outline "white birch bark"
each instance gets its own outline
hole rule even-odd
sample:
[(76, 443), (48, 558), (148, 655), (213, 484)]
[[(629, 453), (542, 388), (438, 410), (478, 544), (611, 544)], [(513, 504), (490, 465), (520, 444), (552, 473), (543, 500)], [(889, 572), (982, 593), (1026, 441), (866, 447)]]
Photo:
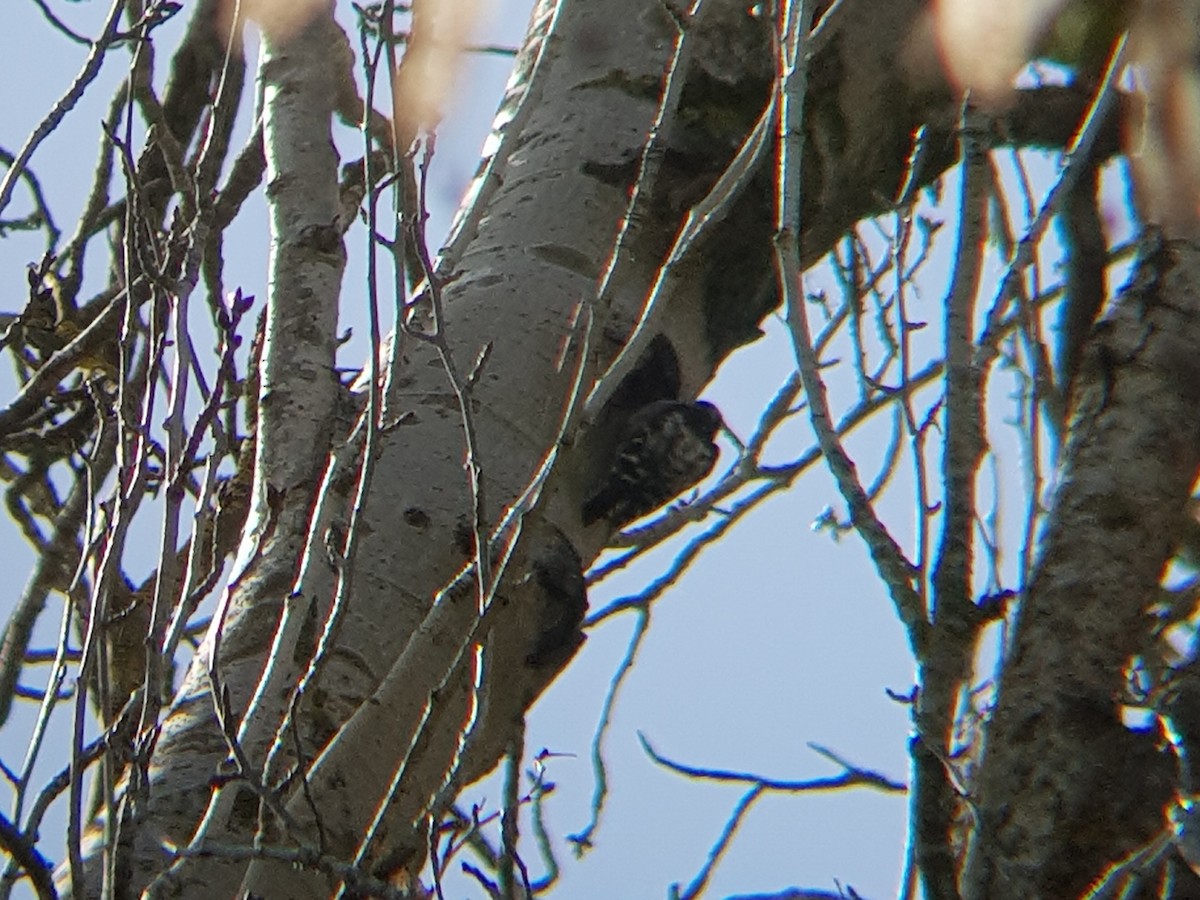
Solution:
[[(320, 541), (345, 515), (345, 482), (327, 486), (315, 546), (302, 553), (335, 407), (332, 355), (341, 263), (334, 154), (328, 137), (333, 87), (321, 68), (342, 60), (344, 39), (324, 17), (281, 46), (266, 45), (259, 73), (264, 80), (273, 240), (269, 326), (264, 355), (255, 510), (245, 536), (218, 644), (211, 634), (164, 723), (153, 758), (151, 800), (136, 836), (131, 889), (161, 896), (233, 896), (242, 880), (245, 860), (223, 858), (218, 849), (253, 842), (258, 802), (237, 780), (211, 790), (228, 750), (216, 726), (208, 667), (216, 645), (220, 678), (240, 727), (239, 745), (254, 768), (261, 768), (329, 604), (334, 572)], [(628, 202), (627, 190), (658, 109), (663, 72), (677, 36), (676, 25), (659, 5), (627, 0), (619, 3), (542, 3), (536, 11), (499, 120), (500, 141), (444, 262), (444, 332), (458, 370), (467, 373), (486, 350), (470, 398), (485, 493), (484, 525), (492, 528), (532, 480), (557, 437), (576, 374), (566, 346), (580, 347), (579, 306), (590, 304)], [(403, 846), (454, 767), (472, 705), (469, 664), (448, 679), (477, 615), (474, 595), (438, 594), (465, 562), (459, 534), (471, 511), (461, 419), (452, 387), (430, 344), (407, 339), (393, 385), (399, 425), (381, 435), (373, 485), (363, 513), (353, 592), (318, 680), (302, 698), (301, 739), (309, 760), (328, 744), (289, 810), (315, 848), (312, 811), (318, 812), (325, 855), (351, 860), (402, 759), (409, 758), (387, 822), (389, 839)], [(521, 714), (549, 676), (523, 666), (531, 637), (530, 610), (501, 590), (483, 696), (490, 721), (508, 721)], [(636, 319), (660, 259), (655, 249), (675, 225), (644, 225), (625, 247), (626, 262), (593, 326), (588, 374), (593, 379), (613, 356)], [(523, 531), (537, 534), (549, 521), (587, 554), (596, 552), (603, 535), (582, 533), (580, 487), (569, 463), (552, 480)], [(251, 867), (245, 886), (265, 896), (327, 896), (327, 877), (262, 860)], [(453, 778), (459, 785), (490, 770), (506, 743), (509, 727), (480, 728)], [(670, 294), (669, 329), (681, 335), (697, 328), (699, 298)], [(709, 376), (695, 348), (682, 348), (685, 381), (694, 389)], [(193, 854), (156, 882), (169, 860), (168, 846), (188, 847)], [(733, 52), (703, 55), (707, 65), (742, 65)], [(739, 4), (723, 3), (712, 19), (747, 17)], [(515, 555), (513, 580), (526, 575), (530, 548)], [(709, 35), (715, 46), (729, 41), (718, 24)], [(293, 839), (272, 828), (267, 843)]]

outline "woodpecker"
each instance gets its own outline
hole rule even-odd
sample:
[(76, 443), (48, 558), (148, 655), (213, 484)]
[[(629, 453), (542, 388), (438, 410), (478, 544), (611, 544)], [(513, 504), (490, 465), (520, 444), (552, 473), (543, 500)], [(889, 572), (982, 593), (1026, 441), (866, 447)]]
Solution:
[(723, 422), (715, 405), (705, 401), (660, 400), (646, 405), (631, 417), (618, 443), (613, 462), (600, 487), (583, 505), (583, 521), (586, 526), (604, 518), (615, 529), (649, 513), (698, 483), (712, 470), (719, 452), (714, 439)]

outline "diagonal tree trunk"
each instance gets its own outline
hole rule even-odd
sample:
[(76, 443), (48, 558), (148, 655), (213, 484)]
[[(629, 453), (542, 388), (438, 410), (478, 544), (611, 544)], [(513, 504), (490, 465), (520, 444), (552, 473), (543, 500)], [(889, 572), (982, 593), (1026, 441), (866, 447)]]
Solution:
[[(375, 878), (413, 876), (423, 863), (429, 819), (515, 746), (524, 713), (579, 646), (574, 614), (582, 572), (610, 538), (603, 523), (585, 525), (580, 511), (622, 425), (646, 402), (694, 398), (729, 352), (752, 340), (780, 298), (772, 262), (774, 153), (767, 111), (777, 75), (771, 15), (732, 0), (706, 0), (695, 16), (642, 0), (539, 2), (497, 120), (495, 139), (445, 250), (402, 330), (349, 390), (335, 376), (337, 313), (345, 256), (342, 240), (376, 171), (340, 181), (330, 122), (354, 104), (345, 97), (354, 55), (326, 3), (301, 29), (266, 34), (259, 70), (272, 249), (249, 516), (221, 611), (139, 765), (130, 768), (116, 821), (94, 825), (77, 894), (99, 897), (105, 877), (129, 895), (325, 897), (368, 870)], [(1194, 234), (1168, 230), (1084, 354), (1059, 492), (1004, 672), (979, 774), (963, 800), (977, 822), (964, 872), (950, 849), (958, 789), (947, 761), (958, 698), (981, 622), (949, 621), (944, 610), (920, 610), (909, 632), (920, 666), (921, 740), (913, 742), (916, 852), (928, 897), (1064, 897), (1080, 894), (1113, 861), (1153, 836), (1176, 783), (1169, 757), (1118, 719), (1124, 669), (1148, 632), (1146, 613), (1176, 538), (1172, 531), (1200, 468)], [(921, 42), (926, 4), (915, 0), (819, 2), (804, 113), (800, 263), (814, 265), (850, 227), (959, 162), (961, 106)], [(1025, 146), (1066, 147), (1089, 98), (1070, 87), (1025, 92), (986, 138)], [(969, 540), (935, 573), (942, 592), (973, 605)], [(980, 463), (976, 448), (947, 456), (946, 490), (966, 499)], [(957, 411), (969, 410), (987, 380), (960, 355)], [(168, 108), (167, 126), (186, 147), (201, 118)], [(1094, 155), (1105, 160), (1119, 149), (1115, 122), (1101, 130)], [(217, 6), (197, 4), (192, 28), (211, 33)], [(970, 534), (975, 498), (955, 511), (954, 529)], [(199, 58), (180, 57), (175, 77), (192, 78)], [(956, 323), (968, 351), (973, 333), (969, 313)], [(544, 658), (546, 633), (563, 642)], [(719, 210), (701, 225), (690, 210)], [(102, 848), (115, 835), (116, 867)], [(929, 664), (944, 649), (954, 665)], [(249, 852), (257, 840), (280, 853)]]
[(1145, 843), (1164, 825), (1163, 810), (1173, 793), (1174, 765), (1154, 749), (1154, 735), (1127, 729), (1120, 720), (1126, 666), (1145, 650), (1151, 610), (1200, 466), (1200, 364), (1194, 351), (1200, 336), (1200, 257), (1194, 228), (1149, 233), (1137, 273), (1088, 347), (1059, 490), (1042, 544), (1041, 558), (1005, 664), (979, 779), (979, 828), (963, 895), (967, 897), (1043, 897), (1080, 895), (1113, 862)]

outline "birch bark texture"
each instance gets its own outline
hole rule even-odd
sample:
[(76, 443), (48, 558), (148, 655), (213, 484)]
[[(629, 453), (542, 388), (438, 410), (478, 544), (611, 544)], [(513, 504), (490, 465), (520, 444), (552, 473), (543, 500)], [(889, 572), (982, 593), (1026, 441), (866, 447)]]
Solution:
[[(622, 246), (624, 265), (595, 321), (587, 360), (581, 360), (580, 308), (595, 304), (596, 282), (610, 254), (658, 103), (665, 68), (680, 36), (678, 24), (660, 5), (540, 3), (500, 113), (495, 157), (484, 161), (474, 195), (440, 264), (440, 329), (458, 371), (475, 371), (468, 398), (477, 440), (474, 459), (466, 459), (461, 409), (436, 348), (428, 342), (399, 334), (389, 393), (396, 422), (379, 435), (370, 494), (362, 505), (353, 594), (333, 610), (335, 566), (320, 542), (350, 517), (350, 478), (322, 472), (326, 451), (339, 446), (339, 386), (333, 374), (334, 319), (344, 257), (337, 201), (337, 161), (329, 131), (338, 91), (329, 61), (345, 66), (346, 41), (327, 11), (277, 45), (267, 37), (260, 65), (272, 224), (272, 272), (263, 358), (253, 510), (222, 611), (162, 726), (150, 766), (152, 783), (137, 827), (122, 827), (132, 849), (128, 888), (158, 896), (233, 896), (241, 885), (264, 896), (328, 896), (329, 877), (282, 864), (228, 858), (219, 849), (252, 843), (259, 824), (255, 795), (237, 778), (212, 791), (234, 736), (249, 770), (275, 776), (308, 765), (306, 789), (286, 805), (292, 840), (304, 833), (330, 859), (354, 859), (379, 809), (387, 806), (389, 853), (402, 865), (423, 852), (425, 817), (446, 788), (469, 782), (495, 765), (518, 717), (553, 675), (524, 665), (536, 627), (517, 587), (500, 586), (481, 672), (465, 646), (480, 613), (472, 591), (442, 591), (470, 558), (461, 538), (474, 504), (464, 466), (476, 465), (486, 486), (483, 525), (493, 529), (531, 483), (559, 436), (579, 364), (594, 381), (642, 314), (642, 303), (675, 228), (661, 200)], [(696, 28), (698, 78), (743, 83), (750, 68), (764, 96), (771, 66), (764, 23), (735, 3), (723, 3)], [(681, 391), (694, 393), (710, 375), (717, 356), (704, 342), (702, 294), (686, 285), (662, 301)], [(594, 556), (604, 536), (584, 533), (579, 516), (584, 486), (564, 463), (521, 528), (526, 545), (558, 532)], [(315, 679), (294, 696), (326, 621), (339, 622)], [(526, 581), (538, 548), (519, 546), (504, 583)], [(714, 177), (737, 142), (734, 134), (721, 146), (694, 154)], [(163, 848), (167, 844), (191, 849), (171, 866)], [(692, 169), (676, 177), (702, 181), (706, 173)], [(223, 733), (214, 709), (228, 713)]]
[[(420, 869), (429, 819), (508, 751), (523, 714), (571, 655), (546, 668), (527, 663), (540, 627), (536, 577), (549, 545), (582, 565), (594, 560), (609, 536), (579, 515), (610, 431), (642, 400), (693, 398), (732, 350), (752, 340), (780, 297), (771, 263), (773, 152), (768, 141), (721, 197), (721, 215), (672, 256), (685, 216), (710, 193), (776, 95), (772, 16), (734, 0), (705, 0), (691, 17), (645, 0), (543, 0), (536, 7), (484, 161), (433, 277), (378, 365), (387, 380), (344, 388), (335, 372), (337, 317), (349, 224), (330, 127), (355, 55), (327, 5), (300, 30), (265, 39), (259, 67), (272, 242), (251, 512), (221, 609), (156, 735), (142, 782), (126, 784), (115, 834), (123, 891), (162, 897), (330, 897), (352, 861), (383, 876)], [(913, 829), (929, 897), (1044, 897), (1080, 894), (1106, 866), (1151, 838), (1176, 786), (1161, 754), (1119, 722), (1124, 668), (1147, 633), (1146, 612), (1172, 548), (1172, 530), (1200, 468), (1196, 232), (1173, 225), (1147, 244), (1140, 271), (1086, 348), (1060, 488), (1016, 626), (977, 777), (959, 797), (948, 760), (955, 709), (979, 626), (931, 638), (943, 626), (931, 608), (907, 624), (921, 671), (946, 682), (917, 687), (940, 704), (912, 775), (917, 796), (935, 798)], [(807, 68), (800, 263), (815, 264), (851, 226), (957, 163), (962, 102), (920, 50), (926, 4), (914, 0), (817, 3), (816, 20), (835, 10)], [(1086, 92), (1046, 87), (993, 119), (985, 141), (1063, 149), (1088, 104)], [(963, 869), (951, 851), (956, 799), (978, 816)], [(98, 896), (106, 876), (100, 828), (87, 846), (85, 895)], [(939, 576), (970, 593), (970, 552)], [(1102, 129), (1093, 152), (1101, 162), (1119, 151), (1116, 125)], [(631, 345), (630, 379), (602, 384), (603, 373)], [(979, 463), (973, 452), (963, 471), (947, 473), (946, 487), (973, 485)], [(950, 644), (956, 666), (929, 665), (931, 648)], [(1115, 766), (1136, 761), (1135, 800)], [(257, 839), (296, 856), (250, 852)], [(387, 414), (365, 423), (370, 393)], [(987, 338), (962, 320), (966, 342)], [(988, 373), (968, 372), (978, 391)], [(498, 537), (480, 551), (476, 535)]]

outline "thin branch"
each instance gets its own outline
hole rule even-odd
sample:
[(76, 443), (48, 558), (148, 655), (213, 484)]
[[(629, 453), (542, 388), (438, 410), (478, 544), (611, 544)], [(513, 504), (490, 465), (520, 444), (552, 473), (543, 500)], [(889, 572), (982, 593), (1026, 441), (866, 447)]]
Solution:
[(821, 451), (850, 510), (852, 522), (866, 542), (876, 566), (889, 588), (898, 615), (907, 630), (910, 646), (919, 658), (926, 639), (926, 624), (919, 596), (914, 587), (914, 567), (875, 513), (860, 482), (854, 462), (842, 446), (833, 427), (825, 387), (822, 381), (803, 302), (802, 274), (799, 269), (798, 247), (800, 198), (800, 163), (804, 136), (802, 103), (807, 83), (806, 60), (803, 45), (813, 10), (813, 0), (804, 0), (798, 12), (788, 3), (781, 27), (781, 77), (785, 85), (779, 109), (777, 133), (780, 146), (776, 259), (780, 284), (785, 303), (787, 321), (810, 410), (810, 417)]
[(0, 813), (0, 846), (13, 862), (21, 868), (29, 878), (39, 900), (50, 900), (58, 896), (53, 883), (51, 863), (39, 852), (34, 843), (4, 816)]
[(99, 38), (91, 43), (91, 49), (82, 69), (66, 92), (55, 104), (26, 140), (0, 183), (0, 212), (7, 208), (17, 179), (23, 172), (38, 147), (58, 126), (63, 119), (78, 102), (86, 89), (99, 73), (106, 54), (119, 37), (118, 26), (126, 5), (126, 0), (113, 0)]
[(704, 865), (682, 893), (678, 894), (680, 900), (694, 900), (702, 893), (740, 826), (754, 804), (766, 791), (765, 785), (760, 782), (755, 784), (744, 794), (728, 817), (724, 827), (710, 850)]
[(607, 776), (607, 765), (603, 756), (603, 743), (612, 719), (617, 697), (626, 678), (632, 671), (639, 649), (650, 625), (650, 614), (648, 606), (638, 609), (638, 619), (628, 643), (626, 653), (610, 681), (593, 738), (591, 748), (591, 761), (595, 780), (591, 804), (591, 815), (588, 823), (583, 829), (567, 837), (575, 846), (576, 855), (581, 856), (592, 847), (592, 837), (599, 826), (600, 818), (608, 795)]
[(668, 759), (657, 752), (643, 733), (638, 732), (639, 740), (648, 756), (655, 762), (667, 769), (693, 779), (760, 785), (764, 790), (788, 793), (800, 793), (841, 789), (851, 787), (871, 787), (889, 793), (906, 793), (907, 786), (878, 772), (853, 766), (832, 751), (818, 745), (810, 745), (815, 752), (844, 769), (841, 775), (824, 778), (797, 780), (786, 780), (771, 778), (748, 772), (692, 766)]

